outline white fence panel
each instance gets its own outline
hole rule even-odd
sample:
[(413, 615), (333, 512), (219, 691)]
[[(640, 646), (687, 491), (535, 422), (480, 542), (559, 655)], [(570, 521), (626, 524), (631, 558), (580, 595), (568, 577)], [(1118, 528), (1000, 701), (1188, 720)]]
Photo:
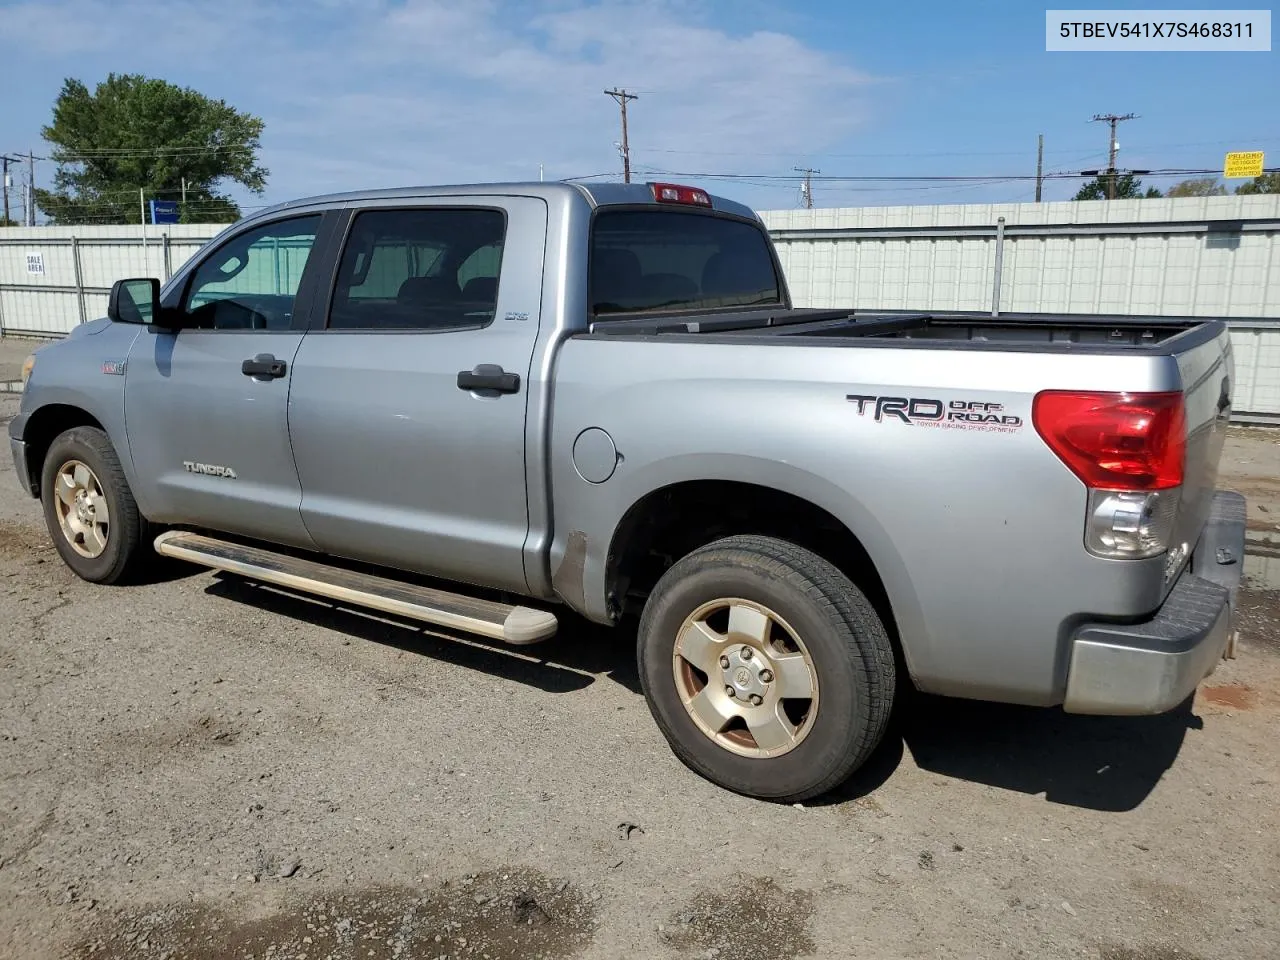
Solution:
[(1232, 196), (1227, 197), (989, 205), (958, 205), (769, 211), (761, 213), (774, 238), (796, 302), (805, 306), (938, 310), (988, 310), (992, 301), (997, 221), (1003, 216), (1006, 226), (1000, 303), (1002, 311), (1086, 312), (1280, 318), (1280, 195)]
[(156, 276), (166, 279), (223, 228), (219, 225), (172, 225), (148, 228), (145, 246), (140, 226), (29, 227), (0, 228), (0, 333), (62, 336), (78, 323), (104, 315), (109, 288), (118, 279), (133, 276)]
[[(775, 211), (764, 212), (796, 305), (831, 308), (990, 311), (996, 302), (1000, 311), (1222, 317), (1230, 322), (1237, 363), (1236, 410), (1258, 419), (1280, 419), (1280, 195), (994, 205), (958, 205)], [(999, 292), (995, 290), (997, 247), (1002, 248)], [(1004, 218), (1003, 241), (997, 223)]]

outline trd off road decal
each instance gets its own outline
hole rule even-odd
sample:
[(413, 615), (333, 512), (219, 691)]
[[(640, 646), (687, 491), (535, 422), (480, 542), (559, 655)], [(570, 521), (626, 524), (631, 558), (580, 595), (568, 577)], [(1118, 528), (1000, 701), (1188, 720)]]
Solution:
[(953, 400), (945, 402), (936, 399), (862, 395), (847, 395), (847, 400), (857, 405), (858, 415), (864, 416), (871, 412), (876, 422), (899, 421), (910, 425), (943, 429), (959, 429), (989, 432), (1015, 432), (1021, 429), (1024, 422), (1021, 417), (1005, 413), (1003, 404), (978, 401)]

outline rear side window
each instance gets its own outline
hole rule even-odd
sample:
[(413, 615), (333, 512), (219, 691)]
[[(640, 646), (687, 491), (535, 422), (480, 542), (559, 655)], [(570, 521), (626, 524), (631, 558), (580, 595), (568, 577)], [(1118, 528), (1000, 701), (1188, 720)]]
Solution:
[(362, 212), (355, 219), (342, 255), (328, 325), (332, 329), (390, 329), (434, 331), (488, 326), (495, 316), (505, 231), (505, 216), (501, 211), (477, 209), (406, 209)]
[(759, 226), (740, 220), (682, 211), (604, 210), (598, 213), (593, 224), (590, 270), (591, 303), (594, 314), (738, 307), (781, 303), (780, 287), (767, 236)]

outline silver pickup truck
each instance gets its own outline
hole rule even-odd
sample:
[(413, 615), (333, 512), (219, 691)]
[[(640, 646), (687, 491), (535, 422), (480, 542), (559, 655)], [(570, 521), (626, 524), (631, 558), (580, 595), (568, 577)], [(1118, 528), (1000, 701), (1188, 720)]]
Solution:
[(881, 740), (896, 696), (906, 689), (1104, 714), (1151, 714), (1179, 706), (1231, 648), (1244, 536), (1244, 499), (1214, 487), (1231, 405), (1232, 355), (1225, 325), (1206, 319), (887, 313), (794, 309), (767, 231), (751, 210), (691, 186), (521, 184), (390, 190), (300, 200), (264, 211), (224, 231), (169, 280), (118, 281), (107, 315), (34, 354), (10, 439), (19, 479), (42, 506), (57, 551), (81, 578), (106, 584), (137, 576), (158, 553), (268, 583), (517, 645), (549, 638), (566, 615), (634, 627), (642, 686), (655, 719), (681, 761), (721, 786), (760, 798), (797, 802), (839, 785)]

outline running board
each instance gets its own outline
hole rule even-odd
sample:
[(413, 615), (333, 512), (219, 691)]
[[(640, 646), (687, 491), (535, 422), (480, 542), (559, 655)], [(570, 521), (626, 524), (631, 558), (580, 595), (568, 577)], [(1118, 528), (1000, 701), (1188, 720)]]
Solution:
[(549, 612), (469, 597), (341, 568), (256, 547), (216, 539), (189, 532), (171, 531), (158, 535), (153, 546), (162, 555), (239, 575), (245, 578), (462, 631), (515, 645), (526, 645), (550, 638), (557, 632), (557, 617)]

